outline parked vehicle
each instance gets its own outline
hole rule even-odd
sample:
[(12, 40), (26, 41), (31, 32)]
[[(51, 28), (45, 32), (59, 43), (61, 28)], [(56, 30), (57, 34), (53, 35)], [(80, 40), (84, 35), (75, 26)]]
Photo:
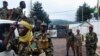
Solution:
[[(7, 29), (11, 26), (9, 25), (15, 22), (16, 21), (6, 20), (0, 20), (0, 25), (2, 25), (0, 28), (1, 32), (0, 30), (0, 35), (1, 33), (7, 31), (5, 29), (9, 30)], [(0, 56), (16, 56), (16, 55), (13, 50), (6, 50), (2, 52), (0, 52)], [(18, 33), (15, 29), (15, 32), (11, 34), (15, 34), (13, 35), (18, 36)]]

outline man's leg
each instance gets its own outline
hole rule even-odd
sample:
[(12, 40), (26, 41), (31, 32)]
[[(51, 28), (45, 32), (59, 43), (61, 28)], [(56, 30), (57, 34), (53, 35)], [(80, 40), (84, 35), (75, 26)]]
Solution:
[(79, 56), (82, 56), (82, 46), (79, 46)]
[(89, 47), (86, 47), (86, 56), (89, 56)]
[(67, 50), (67, 56), (69, 56), (69, 52), (70, 44), (71, 43), (67, 42), (67, 48), (66, 46)]
[(95, 56), (93, 48), (89, 47), (86, 47), (86, 56)]
[(75, 51), (75, 46), (72, 42), (71, 46), (74, 56), (76, 56)]
[(76, 52), (77, 56), (79, 56), (79, 48), (80, 47), (76, 46)]

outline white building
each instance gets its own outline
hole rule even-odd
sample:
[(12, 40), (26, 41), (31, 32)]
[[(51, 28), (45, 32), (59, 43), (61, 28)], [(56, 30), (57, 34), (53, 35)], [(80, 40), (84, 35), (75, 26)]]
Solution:
[(70, 24), (69, 27), (70, 28), (72, 29), (75, 34), (76, 34), (76, 30), (79, 29), (80, 29), (80, 32), (85, 36), (88, 31), (88, 27), (91, 25), (93, 25), (94, 29), (94, 32), (96, 32), (98, 37), (98, 44), (97, 44), (100, 48), (100, 21), (92, 21), (88, 22), (80, 23), (74, 24)]

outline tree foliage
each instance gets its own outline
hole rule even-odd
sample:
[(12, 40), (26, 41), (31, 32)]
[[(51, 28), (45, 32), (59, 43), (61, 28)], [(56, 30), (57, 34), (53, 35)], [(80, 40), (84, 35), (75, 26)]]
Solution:
[(33, 18), (34, 18), (34, 15), (37, 16), (38, 19), (43, 22), (43, 21), (48, 24), (49, 22), (50, 24), (49, 16), (43, 9), (42, 4), (37, 1), (32, 7), (30, 17)]
[(94, 12), (94, 16), (96, 20), (99, 20), (100, 14), (100, 6), (97, 12), (95, 12), (96, 11), (96, 7), (92, 9), (94, 9)]
[[(79, 7), (76, 14), (76, 21), (78, 21), (78, 22), (90, 20), (92, 17), (91, 12), (92, 14), (92, 11), (90, 7), (85, 3), (84, 2), (83, 6), (79, 6)], [(83, 18), (82, 19), (82, 17), (83, 17)]]

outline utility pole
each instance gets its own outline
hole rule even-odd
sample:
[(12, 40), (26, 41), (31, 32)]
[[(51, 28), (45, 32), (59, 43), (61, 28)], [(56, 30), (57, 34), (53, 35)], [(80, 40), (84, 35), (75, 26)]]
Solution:
[(30, 11), (32, 8), (32, 0), (30, 2)]
[(83, 21), (83, 5), (82, 7), (82, 23)]
[[(84, 9), (82, 4), (82, 24), (84, 20)], [(84, 0), (83, 1), (83, 5), (85, 3)]]
[(99, 21), (99, 0), (97, 0), (97, 7), (98, 13), (97, 11), (98, 15), (97, 13), (98, 19)]

